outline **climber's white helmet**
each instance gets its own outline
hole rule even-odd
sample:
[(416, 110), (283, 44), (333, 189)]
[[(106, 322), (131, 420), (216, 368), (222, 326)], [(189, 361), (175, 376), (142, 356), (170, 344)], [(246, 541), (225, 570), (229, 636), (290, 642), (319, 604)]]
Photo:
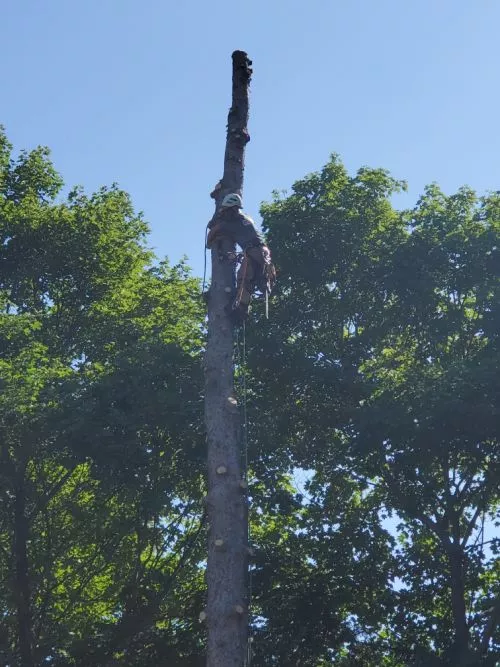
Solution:
[(227, 195), (226, 195), (222, 201), (221, 206), (223, 208), (228, 208), (233, 207), (242, 208), (243, 204), (242, 203), (242, 199), (240, 195), (236, 193), (232, 193)]

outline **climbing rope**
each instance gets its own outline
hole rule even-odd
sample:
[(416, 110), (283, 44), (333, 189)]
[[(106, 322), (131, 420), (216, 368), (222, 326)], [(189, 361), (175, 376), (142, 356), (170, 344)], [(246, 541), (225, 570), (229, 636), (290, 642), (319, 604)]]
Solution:
[[(243, 320), (242, 336), (240, 341), (240, 329), (236, 328), (235, 343), (235, 364), (238, 369), (239, 385), (239, 392), (241, 396), (243, 408), (242, 421), (242, 457), (243, 477), (247, 484), (247, 495), (249, 482), (248, 463), (248, 423), (247, 400), (246, 342), (246, 324)], [(251, 629), (252, 625), (251, 609), (253, 590), (253, 571), (251, 565), (248, 569), (248, 615), (249, 633), (245, 663), (244, 667), (251, 667), (252, 657), (252, 646), (253, 638)], [(240, 261), (245, 262), (243, 278), (236, 297), (238, 304), (242, 294), (248, 259), (245, 255), (236, 254), (226, 259), (236, 262)], [(205, 293), (206, 284), (207, 252), (206, 246), (208, 231), (208, 224), (205, 233), (204, 256), (204, 265), (202, 289), (202, 293)], [(249, 512), (250, 508), (248, 503), (247, 538), (247, 544), (250, 549), (251, 535)]]
[[(236, 332), (236, 349), (235, 360), (238, 368), (239, 386), (239, 391), (241, 396), (242, 408), (242, 463), (244, 478), (248, 486), (249, 480), (249, 469), (248, 440), (247, 381), (246, 356), (246, 325), (244, 321), (241, 330), (237, 327)], [(251, 630), (252, 622), (251, 608), (253, 591), (253, 572), (251, 564), (248, 570), (248, 612), (249, 634), (247, 646), (247, 651), (245, 667), (250, 667), (252, 659), (252, 646), (253, 638)], [(251, 542), (251, 534), (250, 519), (248, 515), (247, 529), (247, 543), (250, 548)], [(248, 506), (248, 514), (250, 509)]]
[(207, 258), (207, 248), (206, 243), (207, 245), (208, 231), (208, 223), (205, 231), (204, 252), (204, 268), (203, 273), (202, 294), (206, 293), (205, 292), (206, 284), (206, 280)]
[[(244, 439), (243, 443), (245, 455), (245, 473), (247, 484), (249, 483), (248, 464), (248, 424), (247, 401), (247, 375), (246, 358), (247, 354), (246, 349), (246, 324), (243, 320), (243, 417)], [(253, 593), (253, 568), (251, 562), (248, 569), (249, 573), (248, 608), (248, 615), (249, 633), (247, 645), (247, 667), (250, 667), (252, 659), (252, 645), (253, 641), (252, 624), (252, 616), (251, 609)], [(247, 544), (251, 549), (251, 533), (250, 510), (250, 503), (248, 503), (247, 536)], [(249, 493), (249, 486), (246, 491)]]
[(247, 390), (246, 367), (246, 322), (243, 320), (243, 340), (242, 361), (243, 407), (243, 442), (245, 461), (245, 474), (246, 480), (248, 483), (248, 434), (247, 430), (248, 426), (247, 413)]
[[(247, 360), (246, 341), (246, 323), (243, 321), (242, 333), (243, 331), (242, 342), (241, 367), (243, 407), (243, 438), (244, 474), (248, 486), (249, 483), (249, 474), (248, 439), (248, 420), (247, 401), (248, 397), (247, 386), (247, 369), (246, 364)], [(249, 635), (247, 645), (247, 652), (246, 667), (250, 667), (252, 659), (252, 644), (253, 640), (252, 631), (252, 617), (251, 610), (253, 591), (253, 569), (250, 563), (248, 570), (249, 579), (248, 580), (248, 613)], [(247, 544), (250, 549), (251, 541), (250, 507), (248, 504), (247, 537)]]

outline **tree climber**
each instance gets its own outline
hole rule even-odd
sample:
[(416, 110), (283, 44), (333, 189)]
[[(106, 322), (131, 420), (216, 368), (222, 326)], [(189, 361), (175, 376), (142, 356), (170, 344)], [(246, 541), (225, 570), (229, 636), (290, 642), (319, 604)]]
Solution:
[(231, 308), (236, 320), (241, 321), (247, 317), (252, 294), (257, 289), (267, 296), (270, 294), (275, 282), (275, 269), (271, 261), (271, 254), (269, 249), (265, 244), (262, 235), (258, 232), (252, 219), (241, 211), (242, 205), (242, 200), (239, 194), (233, 193), (225, 196), (217, 213), (209, 224), (210, 231), (207, 240), (207, 247), (211, 248), (216, 238), (223, 236), (238, 244), (243, 252), (243, 258), (237, 274), (237, 292)]

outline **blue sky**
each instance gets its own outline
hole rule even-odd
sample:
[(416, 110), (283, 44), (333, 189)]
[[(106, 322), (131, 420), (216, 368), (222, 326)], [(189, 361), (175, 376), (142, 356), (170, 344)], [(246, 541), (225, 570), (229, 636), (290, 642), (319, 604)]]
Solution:
[(409, 194), (399, 198), (398, 205), (413, 205), (425, 184), (435, 180), (449, 193), (466, 182), (480, 191), (500, 188), (499, 75), (500, 2), (494, 0), (254, 0), (245, 2), (186, 0), (3, 0), (0, 21), (0, 57), (3, 64), (0, 94), (0, 120), (17, 149), (43, 144), (52, 148), (54, 162), (68, 185), (80, 184), (91, 190), (116, 181), (129, 193), (152, 227), (151, 244), (175, 261), (185, 253), (198, 275), (202, 271), (204, 227), (213, 212), (208, 193), (221, 175), (227, 110), (230, 102), (231, 51), (245, 49), (255, 63), (245, 189), (245, 210), (258, 220), (258, 206), (275, 189), (288, 188), (294, 180), (322, 167), (331, 152), (338, 152), (352, 172), (362, 165), (381, 166), (409, 182)]

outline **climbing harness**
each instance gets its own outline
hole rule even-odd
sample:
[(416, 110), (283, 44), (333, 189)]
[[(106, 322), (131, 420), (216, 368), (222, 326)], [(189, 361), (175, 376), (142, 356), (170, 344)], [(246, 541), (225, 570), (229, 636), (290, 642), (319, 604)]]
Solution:
[(220, 261), (227, 261), (237, 263), (241, 262), (243, 258), (243, 254), (231, 251), (227, 251), (229, 252), (219, 252), (218, 256)]
[[(257, 285), (264, 294), (265, 304), (265, 313), (266, 319), (269, 319), (269, 296), (276, 279), (275, 271), (268, 251), (263, 254), (264, 264), (263, 262), (262, 273), (265, 279), (265, 284)], [(237, 310), (240, 306), (243, 293), (245, 289), (245, 283), (247, 275), (248, 267), (250, 261), (254, 261), (248, 256), (247, 252), (236, 255), (235, 262), (241, 262), (241, 266), (238, 272), (239, 285), (237, 291), (233, 304), (233, 310)]]
[(240, 269), (242, 273), (241, 277), (240, 284), (237, 291), (236, 297), (233, 304), (233, 309), (238, 309), (241, 303), (241, 299), (245, 285), (245, 281), (248, 267), (248, 261), (249, 261), (248, 257), (245, 252), (245, 254), (243, 258)]

